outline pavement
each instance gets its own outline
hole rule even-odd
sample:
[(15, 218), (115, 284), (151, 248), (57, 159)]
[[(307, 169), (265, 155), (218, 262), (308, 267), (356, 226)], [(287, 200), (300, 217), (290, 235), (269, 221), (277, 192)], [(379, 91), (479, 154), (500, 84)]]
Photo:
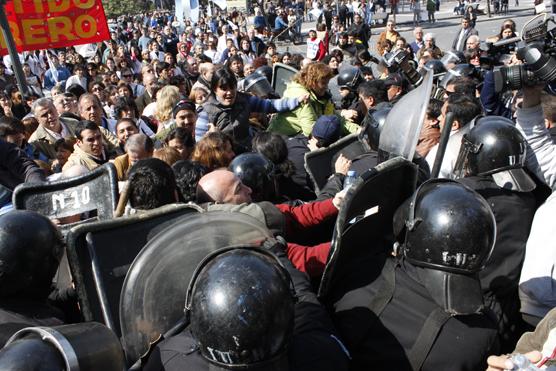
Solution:
[[(419, 26), (423, 27), (425, 32), (433, 32), (437, 34), (437, 42), (444, 37), (452, 38), (453, 26), (459, 26), (460, 22), (461, 16), (454, 14), (453, 10), (458, 1), (450, 0), (441, 0), (440, 10), (435, 13), (436, 23), (420, 22)], [(480, 14), (477, 19), (477, 28), (480, 28), (482, 23), (486, 24), (501, 22), (505, 19), (510, 18), (519, 19), (527, 17), (532, 17), (534, 13), (534, 0), (519, 0), (519, 5), (515, 5), (515, 0), (509, 0), (510, 4), (507, 14), (494, 14), (491, 2), (491, 17), (486, 16), (486, 0), (479, 0), (479, 9), (484, 11), (485, 14)], [(274, 40), (280, 53), (287, 51), (294, 53), (299, 53), (304, 54), (306, 50), (305, 41), (309, 30), (316, 27), (316, 21), (304, 21), (302, 27), (302, 43), (294, 44), (290, 41)], [(414, 28), (413, 21), (413, 11), (409, 9), (409, 4), (402, 7), (400, 6), (399, 12), (396, 16), (396, 30), (404, 36), (411, 38), (411, 32)], [(380, 34), (386, 27), (380, 24), (371, 27), (371, 32), (373, 36)], [(498, 25), (489, 31), (492, 32), (498, 31)], [(374, 52), (374, 43), (371, 43), (370, 48), (371, 52)], [(420, 9), (424, 10), (426, 6), (422, 5)], [(394, 17), (391, 13), (388, 17)]]
[[(534, 9), (534, 0), (520, 0), (517, 6), (514, 3), (515, 0), (509, 0), (510, 4), (507, 13), (503, 14), (493, 14), (493, 6), (491, 3), (491, 19), (486, 14), (486, 0), (479, 1), (479, 9), (484, 10), (485, 15), (479, 15), (476, 22), (490, 21), (490, 20), (510, 18), (516, 16), (532, 16)], [(461, 16), (454, 14), (453, 10), (458, 1), (442, 1), (440, 5), (440, 10), (435, 13), (436, 23), (432, 24), (425, 22), (419, 22), (423, 28), (434, 27), (442, 23), (459, 23)], [(394, 16), (397, 24), (396, 30), (400, 32), (408, 31), (414, 29), (413, 18), (413, 11), (409, 9), (409, 3), (399, 9), (399, 13)], [(316, 21), (310, 22), (304, 21), (302, 28), (302, 32), (305, 36), (310, 29), (316, 27)], [(378, 34), (384, 30), (384, 25), (372, 26), (372, 34)], [(426, 14), (425, 5), (421, 5), (422, 12)], [(394, 14), (390, 14), (388, 19), (393, 19)]]

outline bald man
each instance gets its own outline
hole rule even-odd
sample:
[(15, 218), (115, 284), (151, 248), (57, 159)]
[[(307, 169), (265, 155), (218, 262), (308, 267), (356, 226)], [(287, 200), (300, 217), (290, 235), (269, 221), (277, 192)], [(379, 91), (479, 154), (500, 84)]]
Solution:
[(240, 204), (252, 202), (251, 195), (252, 192), (250, 188), (242, 183), (240, 179), (232, 172), (227, 170), (221, 169), (208, 173), (199, 180), (197, 191), (197, 198), (198, 202), (207, 202), (226, 203), (238, 205)]
[(153, 88), (157, 80), (156, 76), (152, 73), (143, 73), (143, 84), (145, 88), (143, 93), (138, 96), (135, 101), (139, 112), (141, 114), (147, 105), (154, 101), (154, 93)]
[[(251, 189), (242, 183), (240, 179), (233, 173), (224, 169), (220, 169), (207, 174), (200, 179), (197, 188), (197, 203), (222, 203), (234, 205), (242, 205), (242, 208), (230, 207), (223, 209), (244, 212), (261, 219), (265, 220), (267, 226), (274, 234), (283, 236), (288, 242), (286, 253), (296, 268), (314, 278), (318, 278), (322, 275), (328, 256), (330, 248), (330, 241), (309, 247), (294, 243), (303, 242), (299, 238), (307, 237), (308, 231), (310, 237), (310, 229), (329, 219), (337, 216), (338, 211), (344, 195), (341, 191), (336, 197), (321, 201), (306, 203), (300, 206), (293, 206), (286, 204), (273, 204), (265, 201), (251, 204)], [(212, 207), (208, 205), (208, 210), (222, 209), (222, 207)]]
[(204, 62), (199, 65), (199, 77), (191, 89), (200, 88), (206, 91), (206, 90), (211, 91), (211, 83), (212, 77), (216, 68), (215, 65), (209, 62)]

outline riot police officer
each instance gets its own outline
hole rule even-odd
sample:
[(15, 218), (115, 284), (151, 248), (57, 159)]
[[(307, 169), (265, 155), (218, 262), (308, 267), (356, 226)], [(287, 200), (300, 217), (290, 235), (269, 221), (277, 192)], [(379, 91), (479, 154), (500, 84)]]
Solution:
[(282, 243), (271, 244), (271, 248), (280, 258), (265, 249), (242, 247), (223, 248), (208, 256), (198, 267), (192, 279), (187, 292), (186, 309), (190, 324), (185, 330), (157, 345), (144, 368), (145, 371), (162, 370), (223, 370), (240, 368), (246, 370), (347, 370), (348, 357), (343, 346), (334, 333), (330, 318), (311, 291), (307, 277), (292, 266), (285, 256)]
[(495, 246), (492, 256), (480, 275), (482, 288), (487, 306), (491, 308), (498, 317), (503, 352), (511, 352), (523, 329), (518, 326), (521, 322), (518, 289), (519, 278), (525, 254), (525, 249), (535, 210), (535, 198), (532, 192), (535, 188), (535, 183), (524, 169), (526, 154), (526, 141), (510, 119), (498, 116), (487, 116), (477, 120), (476, 125), (469, 133), (463, 136), (462, 144), (456, 164), (457, 177), (464, 177), (458, 180), (486, 198), (496, 217), (497, 233)]
[(497, 343), (495, 324), (483, 311), (483, 299), (477, 274), (486, 262), (493, 248), (496, 228), (494, 217), (487, 203), (473, 191), (454, 181), (435, 179), (423, 183), (413, 195), (399, 207), (394, 216), (395, 258), (379, 246), (372, 246), (377, 252), (375, 257), (361, 266), (364, 271), (353, 270), (353, 279), (364, 274), (369, 283), (362, 287), (352, 289), (346, 293), (336, 293), (336, 298), (331, 298), (335, 322), (352, 356), (352, 370), (476, 370), (483, 366), (490, 349)]
[(56, 228), (49, 219), (35, 212), (22, 210), (16, 210), (0, 216), (0, 282), (0, 344), (4, 344), (11, 335), (20, 329), (29, 326), (42, 325), (49, 326), (63, 324), (63, 314), (58, 310), (47, 304), (47, 298), (51, 291), (51, 284), (63, 253), (63, 242), (61, 236)]
[(341, 70), (337, 78), (338, 87), (340, 91), (341, 100), (339, 106), (342, 111), (341, 114), (348, 119), (350, 119), (359, 124), (363, 121), (365, 110), (362, 105), (363, 103), (359, 101), (357, 90), (360, 84), (364, 81), (360, 69), (357, 67), (350, 67)]
[(264, 156), (258, 153), (244, 153), (234, 158), (228, 167), (242, 182), (252, 190), (251, 197), (254, 202), (267, 201), (277, 201), (278, 196), (275, 175), (274, 165)]

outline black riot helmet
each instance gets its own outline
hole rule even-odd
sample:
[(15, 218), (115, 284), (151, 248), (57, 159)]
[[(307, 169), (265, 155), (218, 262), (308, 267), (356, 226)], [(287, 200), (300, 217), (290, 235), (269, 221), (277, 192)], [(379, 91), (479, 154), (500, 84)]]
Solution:
[(351, 91), (356, 91), (360, 83), (364, 81), (363, 77), (362, 77), (360, 69), (356, 67), (349, 67), (340, 71), (337, 80), (338, 85), (340, 89), (343, 88), (348, 89)]
[(272, 82), (272, 78), (273, 72), (272, 67), (265, 65), (264, 66), (260, 66), (260, 67), (256, 69), (254, 73), (264, 77), (265, 77), (270, 85)]
[(49, 296), (52, 279), (58, 267), (64, 249), (62, 237), (57, 229), (49, 219), (42, 215), (32, 211), (24, 210), (16, 210), (0, 216), (0, 298), (14, 296), (38, 299), (43, 299)]
[(478, 78), (478, 71), (476, 67), (470, 64), (458, 64), (451, 69), (450, 68), (443, 77), (441, 81), (441, 85), (445, 90), (449, 83), (457, 77), (463, 77)]
[(91, 371), (95, 370), (112, 371), (122, 371), (125, 366), (124, 355), (120, 341), (114, 332), (102, 324), (94, 322), (88, 322), (54, 327), (28, 327), (19, 331), (12, 336), (0, 352), (0, 370), (39, 370)]
[(276, 370), (287, 370), (287, 347), (293, 331), (295, 294), (290, 276), (274, 255), (260, 248), (231, 247), (219, 250), (205, 258), (200, 264), (194, 274), (187, 292), (186, 309), (189, 316), (191, 333), (197, 341), (202, 355), (217, 369)]
[(422, 184), (410, 199), (406, 200), (394, 215), (394, 231), (398, 244), (398, 256), (415, 266), (425, 268), (419, 271), (421, 278), (435, 300), (448, 312), (458, 314), (466, 314), (478, 312), (483, 306), (482, 293), (477, 274), (485, 265), (493, 249), (496, 235), (496, 223), (492, 212), (487, 202), (476, 192), (457, 182), (445, 179), (432, 179)]
[(252, 94), (258, 97), (265, 98), (271, 95), (275, 96), (270, 83), (264, 75), (256, 73), (253, 73), (245, 78), (244, 81), (243, 88), (245, 92)]
[(524, 170), (526, 155), (526, 140), (509, 119), (498, 116), (487, 116), (477, 120), (474, 127), (463, 137), (459, 155), (454, 169), (456, 178), (474, 175), (491, 175), (496, 184), (503, 188), (524, 192), (532, 191), (535, 187), (535, 183)]
[(372, 150), (378, 151), (380, 135), (386, 121), (386, 118), (391, 109), (391, 106), (386, 106), (375, 111), (370, 114), (370, 118), (368, 126), (364, 130), (368, 138), (369, 144)]
[(441, 59), (441, 61), (445, 67), (446, 69), (450, 69), (454, 67), (456, 65), (463, 63), (465, 63), (466, 59), (464, 54), (462, 51), (456, 50), (452, 50), (446, 52)]
[(252, 198), (254, 202), (264, 201), (272, 200), (276, 195), (276, 190), (274, 174), (274, 165), (264, 155), (257, 153), (243, 153), (233, 159), (229, 166), (229, 170), (233, 172), (242, 182), (252, 190)]
[(437, 79), (444, 75), (447, 71), (444, 65), (440, 60), (436, 59), (432, 59), (428, 61), (427, 61), (423, 67), (424, 71), (429, 71), (429, 70), (433, 72), (433, 76), (436, 80)]

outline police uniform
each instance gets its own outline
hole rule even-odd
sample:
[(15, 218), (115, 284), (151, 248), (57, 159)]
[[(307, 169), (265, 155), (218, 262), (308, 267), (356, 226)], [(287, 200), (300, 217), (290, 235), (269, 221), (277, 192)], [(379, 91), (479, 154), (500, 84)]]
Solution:
[[(328, 278), (337, 281), (323, 293), (324, 300), (333, 310), (333, 320), (352, 357), (351, 370), (394, 370), (398, 371), (421, 370), (478, 370), (484, 368), (487, 356), (498, 351), (497, 327), (493, 316), (484, 308), (483, 297), (478, 276), (494, 247), (496, 227), (495, 218), (486, 201), (473, 191), (454, 181), (441, 179), (432, 179), (420, 185), (416, 191), (396, 209), (393, 219), (392, 232), (395, 239), (394, 250), (396, 257), (392, 256), (392, 242), (381, 227), (373, 239), (373, 245), (360, 252), (356, 259), (337, 258), (333, 271), (340, 272)], [(383, 224), (378, 213), (375, 219), (366, 218), (359, 221), (370, 233)]]
[[(398, 264), (391, 258), (387, 258), (383, 270), (378, 263), (367, 268), (366, 276), (379, 277), (366, 286), (351, 291), (334, 304), (334, 321), (352, 357), (351, 370), (394, 370), (398, 371), (411, 370), (457, 371), (482, 369), (488, 355), (496, 352), (497, 334), (495, 322), (485, 314), (477, 314), (448, 317), (441, 317), (446, 322), (438, 329), (432, 323), (436, 319), (428, 317), (433, 313), (446, 313), (436, 302), (421, 281), (420, 273), (421, 269), (405, 263)], [(390, 278), (394, 278), (392, 297), (381, 312), (375, 308), (376, 313), (366, 305), (374, 303), (379, 294), (384, 292)], [(427, 328), (435, 334), (436, 329), (438, 334), (429, 346), (426, 340), (417, 340), (427, 338)], [(412, 366), (412, 360), (415, 364), (423, 366)], [(375, 262), (384, 260), (377, 258)]]
[(495, 216), (497, 225), (497, 234), (495, 248), (486, 266), (480, 275), (482, 289), (485, 296), (486, 305), (491, 308), (499, 319), (499, 326), (503, 342), (502, 352), (511, 351), (521, 332), (514, 328), (520, 321), (518, 290), (518, 284), (525, 253), (525, 248), (535, 211), (535, 198), (531, 192), (518, 192), (504, 189), (498, 186), (490, 176), (470, 176), (459, 181), (477, 192), (487, 200)]
[(2, 304), (0, 307), (0, 346), (3, 346), (6, 342), (14, 333), (23, 328), (31, 326), (55, 326), (63, 324), (63, 314), (57, 309), (43, 302), (36, 300), (22, 299), (2, 299)]

